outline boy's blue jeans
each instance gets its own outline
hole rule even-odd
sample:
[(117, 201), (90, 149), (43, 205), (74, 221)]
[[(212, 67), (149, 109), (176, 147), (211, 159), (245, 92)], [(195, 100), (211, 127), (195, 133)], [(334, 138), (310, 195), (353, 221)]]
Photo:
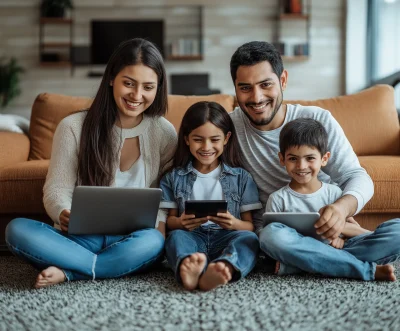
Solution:
[(38, 269), (42, 270), (50, 266), (59, 267), (65, 274), (68, 281), (101, 278), (112, 278), (119, 277), (143, 270), (162, 256), (164, 245), (164, 239), (161, 233), (156, 229), (146, 229), (134, 232), (125, 236), (109, 235), (70, 235), (44, 223), (24, 218), (18, 218), (11, 221), (7, 226), (5, 236), (8, 247), (14, 254), (26, 260)]
[(359, 235), (349, 239), (345, 243), (343, 249), (337, 249), (310, 237), (306, 237), (300, 234), (295, 230), (280, 223), (272, 223), (265, 227), (260, 233), (260, 241), (261, 249), (268, 255), (274, 259), (284, 264), (278, 274), (281, 275), (298, 273), (304, 271), (311, 273), (318, 273), (327, 276), (353, 278), (365, 280), (375, 280), (376, 265), (382, 265), (396, 261), (400, 256), (400, 219), (395, 219), (380, 224), (374, 232)]
[(207, 262), (204, 268), (203, 273), (206, 269), (208, 263), (221, 261), (228, 262), (236, 269), (232, 277), (232, 281), (238, 280), (246, 276), (255, 266), (259, 250), (259, 241), (256, 234), (250, 231), (246, 231), (218, 229), (210, 227), (204, 227), (200, 226), (192, 231), (180, 230), (173, 230), (167, 237), (165, 246), (166, 250), (166, 255), (169, 265), (173, 270), (178, 281), (181, 282), (180, 273), (180, 263), (187, 257), (197, 252), (204, 253), (207, 257)]

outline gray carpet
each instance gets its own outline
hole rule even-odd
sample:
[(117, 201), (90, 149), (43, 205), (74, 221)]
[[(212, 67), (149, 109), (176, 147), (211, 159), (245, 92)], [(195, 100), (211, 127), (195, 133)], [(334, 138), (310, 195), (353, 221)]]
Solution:
[[(259, 266), (244, 280), (207, 293), (183, 291), (175, 282), (171, 271), (161, 268), (156, 271), (122, 279), (72, 282), (38, 290), (32, 289), (32, 285), (37, 273), (31, 266), (10, 256), (1, 256), (0, 261), (0, 330), (214, 330), (400, 330), (400, 282), (366, 282), (342, 279), (331, 279), (307, 275), (303, 276), (278, 277), (268, 273), (265, 267)], [(399, 279), (400, 273), (396, 272)]]

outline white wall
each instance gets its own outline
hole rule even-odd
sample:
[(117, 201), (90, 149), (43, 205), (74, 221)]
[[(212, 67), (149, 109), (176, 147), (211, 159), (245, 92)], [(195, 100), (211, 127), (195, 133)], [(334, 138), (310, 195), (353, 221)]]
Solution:
[[(245, 42), (253, 40), (264, 40), (271, 41), (274, 31), (278, 0), (254, 0), (245, 4), (240, 0), (220, 0), (216, 6), (214, 0), (160, 0), (156, 1), (110, 0), (74, 0), (75, 32), (74, 44), (83, 45), (89, 42), (89, 23), (91, 17), (131, 17), (133, 12), (137, 11), (138, 6), (175, 5), (204, 5), (204, 24), (203, 28), (205, 56), (203, 61), (187, 62), (166, 62), (167, 73), (190, 72), (210, 72), (210, 87), (219, 89), (224, 93), (235, 94), (229, 71), (229, 60), (236, 48)], [(53, 69), (39, 67), (39, 28), (38, 21), (40, 0), (0, 0), (0, 56), (16, 56), (27, 71), (22, 76), (22, 94), (5, 112), (29, 116), (29, 110), (37, 94), (44, 92), (48, 92), (79, 96), (93, 96), (97, 89), (100, 79), (87, 77), (89, 67), (77, 68), (72, 78), (69, 69)], [(344, 41), (345, 29), (345, 0), (322, 1), (311, 0), (311, 32), (310, 59), (305, 62), (284, 63), (289, 73), (289, 85), (285, 95), (285, 99), (315, 99), (336, 96), (344, 93), (345, 79), (345, 45)]]

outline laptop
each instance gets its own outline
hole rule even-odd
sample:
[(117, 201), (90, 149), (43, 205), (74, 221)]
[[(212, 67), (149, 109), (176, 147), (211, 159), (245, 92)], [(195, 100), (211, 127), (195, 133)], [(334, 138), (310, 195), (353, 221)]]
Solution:
[(316, 212), (265, 212), (262, 217), (264, 223), (264, 227), (273, 222), (281, 223), (296, 230), (296, 231), (305, 236), (309, 236), (321, 241), (325, 241), (321, 236), (317, 235), (314, 225), (320, 217), (320, 213)]
[(84, 186), (76, 186), (73, 194), (68, 234), (84, 234), (119, 235), (127, 235), (137, 230), (155, 227), (161, 196), (161, 189), (157, 188), (126, 188), (106, 187)]

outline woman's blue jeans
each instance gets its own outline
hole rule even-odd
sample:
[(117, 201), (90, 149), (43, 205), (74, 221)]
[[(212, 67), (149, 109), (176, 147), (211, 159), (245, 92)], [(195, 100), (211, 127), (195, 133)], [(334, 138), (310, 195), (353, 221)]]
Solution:
[(114, 278), (123, 276), (143, 270), (159, 259), (163, 253), (164, 239), (161, 233), (156, 229), (146, 229), (134, 232), (125, 236), (109, 235), (70, 235), (44, 223), (24, 218), (18, 218), (13, 220), (7, 225), (5, 237), (9, 249), (16, 255), (26, 260), (38, 269), (42, 270), (50, 266), (61, 268), (69, 281), (76, 280), (83, 280), (99, 278)]
[(395, 219), (380, 224), (374, 232), (359, 235), (349, 239), (345, 243), (343, 249), (338, 249), (310, 237), (306, 237), (300, 234), (295, 230), (280, 223), (272, 223), (265, 227), (260, 233), (260, 241), (261, 249), (269, 256), (283, 264), (280, 269), (278, 275), (292, 274), (301, 272), (318, 273), (327, 276), (353, 278), (365, 280), (375, 280), (376, 265), (382, 265), (396, 261), (400, 256), (400, 219)]
[[(259, 241), (256, 234), (250, 231), (238, 231), (221, 229), (217, 229), (210, 227), (203, 227), (201, 226), (192, 231), (180, 230), (174, 230), (168, 235), (165, 246), (166, 250), (166, 255), (169, 265), (173, 270), (178, 281), (181, 282), (180, 275), (180, 263), (187, 257), (197, 252), (204, 253), (207, 257), (207, 263), (220, 261), (229, 262), (235, 270), (232, 276), (232, 281), (238, 280), (246, 276), (255, 266), (259, 250)], [(206, 262), (203, 272), (208, 268)]]

